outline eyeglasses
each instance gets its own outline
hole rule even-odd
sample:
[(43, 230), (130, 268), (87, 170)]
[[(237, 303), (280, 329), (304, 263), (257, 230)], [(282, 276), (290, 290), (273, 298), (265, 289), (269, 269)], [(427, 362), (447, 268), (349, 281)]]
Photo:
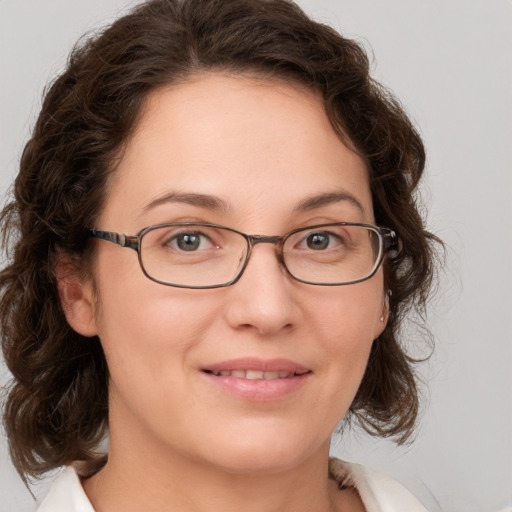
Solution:
[(136, 251), (142, 271), (150, 279), (164, 285), (186, 288), (213, 288), (230, 286), (239, 280), (247, 265), (254, 246), (261, 243), (276, 244), (276, 257), (292, 278), (303, 283), (328, 286), (353, 284), (368, 279), (374, 275), (380, 266), (387, 252), (398, 247), (398, 237), (393, 230), (369, 224), (343, 222), (310, 226), (294, 230), (282, 236), (249, 235), (227, 227), (208, 223), (190, 223), (186, 222), (148, 226), (134, 236), (93, 229), (89, 231), (89, 236), (107, 241)]

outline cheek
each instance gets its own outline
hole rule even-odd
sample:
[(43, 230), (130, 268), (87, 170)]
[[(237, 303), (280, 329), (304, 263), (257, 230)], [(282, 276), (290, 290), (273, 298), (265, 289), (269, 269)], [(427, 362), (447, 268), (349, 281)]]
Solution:
[[(176, 423), (175, 413), (190, 401), (194, 377), (194, 369), (191, 364), (211, 322), (209, 311), (213, 314), (212, 308), (202, 307), (199, 300), (188, 297), (178, 291), (155, 284), (163, 289), (163, 295), (158, 287), (151, 293), (127, 293), (116, 302), (104, 303), (102, 314), (104, 318), (99, 331), (100, 338), (104, 349), (110, 376), (109, 393), (110, 397), (111, 429), (114, 425), (126, 425), (126, 421), (133, 421), (135, 425), (143, 425), (143, 429), (168, 431), (167, 422), (171, 416)], [(104, 317), (113, 314), (109, 321)]]
[(384, 310), (383, 289), (382, 280), (379, 273), (370, 280), (355, 284), (342, 287), (326, 288), (322, 298), (315, 296), (304, 307), (310, 314), (318, 329), (322, 330), (332, 341), (333, 345), (344, 344), (350, 347), (353, 343), (355, 348), (360, 345), (370, 344), (380, 333), (382, 326), (381, 318)]
[(173, 374), (172, 368), (182, 367), (187, 354), (198, 344), (216, 312), (215, 305), (191, 291), (163, 286), (146, 278), (138, 267), (124, 270), (120, 267), (106, 266), (99, 275), (98, 285), (100, 300), (97, 317), (98, 334), (101, 340), (109, 368), (112, 382), (130, 386), (141, 385), (154, 386), (172, 378)]
[(383, 306), (382, 297), (382, 287), (381, 282), (377, 279), (341, 288), (327, 290), (331, 297), (327, 300), (312, 301), (309, 310), (311, 314), (310, 321), (314, 328), (314, 333), (318, 340), (322, 340), (322, 351), (326, 367), (331, 379), (339, 384), (332, 387), (334, 392), (343, 388), (348, 398), (353, 399), (349, 396), (355, 393), (364, 374), (372, 345), (374, 340), (380, 333), (383, 324), (380, 320)]

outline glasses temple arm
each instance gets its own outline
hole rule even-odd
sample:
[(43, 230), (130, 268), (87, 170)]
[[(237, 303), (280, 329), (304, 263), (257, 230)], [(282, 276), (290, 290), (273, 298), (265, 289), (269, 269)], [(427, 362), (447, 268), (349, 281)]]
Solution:
[(139, 242), (138, 237), (132, 237), (122, 234), (114, 232), (91, 229), (89, 232), (89, 237), (101, 239), (123, 247), (127, 247), (138, 251), (138, 246)]
[(402, 246), (400, 238), (394, 230), (389, 229), (382, 233), (384, 244), (384, 249), (392, 259), (397, 257), (400, 254)]

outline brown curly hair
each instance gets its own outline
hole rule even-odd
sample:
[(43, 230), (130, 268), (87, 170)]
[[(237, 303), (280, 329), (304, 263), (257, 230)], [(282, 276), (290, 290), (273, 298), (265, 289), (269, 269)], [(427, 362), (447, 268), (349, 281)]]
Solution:
[(60, 254), (69, 254), (86, 273), (92, 254), (84, 232), (95, 223), (105, 200), (108, 177), (136, 121), (143, 101), (150, 91), (209, 70), (244, 72), (304, 84), (323, 95), (327, 115), (341, 139), (365, 158), (369, 168), (376, 222), (399, 232), (402, 251), (384, 264), (385, 284), (390, 291), (389, 320), (383, 334), (374, 342), (366, 372), (348, 415), (357, 419), (368, 432), (404, 441), (411, 435), (418, 413), (418, 392), (413, 371), (414, 363), (396, 338), (404, 316), (412, 307), (423, 311), (434, 274), (434, 236), (426, 231), (416, 203), (416, 189), (425, 165), (424, 147), (418, 133), (393, 95), (370, 77), (368, 57), (357, 43), (308, 18), (295, 4), (286, 0), (151, 0), (140, 5), (99, 34), (81, 42), (70, 55), (67, 67), (48, 89), (36, 125), (22, 155), (13, 198), (0, 213), (0, 226), (9, 263), (0, 273), (0, 323), (4, 357), (13, 379), (5, 405), (4, 420), (14, 464), (24, 479), (77, 460), (89, 461), (95, 471), (102, 465), (94, 451), (105, 432), (108, 416), (108, 370), (99, 338), (84, 338), (69, 327), (58, 296), (55, 269)]

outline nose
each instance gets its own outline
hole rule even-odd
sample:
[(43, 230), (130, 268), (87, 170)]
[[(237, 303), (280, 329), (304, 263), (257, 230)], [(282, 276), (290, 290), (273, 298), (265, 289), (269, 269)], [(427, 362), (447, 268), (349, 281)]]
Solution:
[(230, 296), (225, 309), (226, 319), (232, 328), (238, 330), (252, 330), (263, 336), (269, 336), (284, 331), (294, 329), (300, 318), (300, 312), (296, 297), (296, 289), (300, 284), (292, 279), (278, 261), (275, 248), (272, 244), (259, 244), (254, 247), (246, 268), (239, 281), (229, 288)]

